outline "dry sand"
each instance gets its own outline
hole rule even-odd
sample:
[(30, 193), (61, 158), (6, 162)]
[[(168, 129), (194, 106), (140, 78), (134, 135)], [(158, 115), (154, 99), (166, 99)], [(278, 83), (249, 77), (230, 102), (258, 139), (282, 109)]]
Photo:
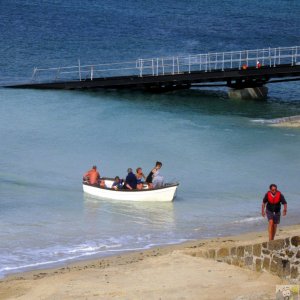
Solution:
[[(257, 232), (239, 236), (189, 242), (184, 244), (169, 246), (131, 253), (107, 258), (81, 262), (71, 264), (66, 267), (41, 271), (36, 271), (10, 276), (0, 282), (0, 299), (53, 300), (70, 299), (195, 299), (275, 299), (275, 285), (286, 283), (277, 277), (267, 273), (259, 273), (227, 264), (190, 255), (189, 252), (199, 249), (225, 246), (242, 245), (267, 241), (267, 232)], [(300, 235), (300, 225), (281, 228), (276, 238), (280, 238), (293, 235)]]

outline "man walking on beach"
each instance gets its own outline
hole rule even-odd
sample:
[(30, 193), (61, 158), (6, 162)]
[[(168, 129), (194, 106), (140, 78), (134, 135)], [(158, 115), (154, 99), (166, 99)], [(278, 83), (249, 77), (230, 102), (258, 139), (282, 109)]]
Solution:
[(276, 232), (277, 226), (280, 222), (281, 210), (281, 204), (283, 204), (284, 205), (283, 216), (285, 216), (287, 212), (287, 203), (283, 195), (280, 191), (277, 190), (277, 185), (275, 184), (271, 184), (269, 188), (269, 190), (265, 195), (263, 199), (262, 208), (262, 215), (264, 218), (267, 214), (268, 221), (269, 223), (268, 230), (269, 236), (269, 240), (274, 240), (274, 239)]

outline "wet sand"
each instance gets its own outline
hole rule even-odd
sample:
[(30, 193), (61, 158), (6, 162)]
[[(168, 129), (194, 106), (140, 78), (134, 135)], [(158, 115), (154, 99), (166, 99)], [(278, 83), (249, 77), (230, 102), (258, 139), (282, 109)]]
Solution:
[(298, 115), (294, 116), (287, 117), (274, 119), (273, 120), (269, 120), (271, 126), (276, 127), (284, 127), (299, 128), (300, 126), (300, 116)]
[[(275, 299), (275, 284), (284, 284), (284, 280), (265, 272), (259, 273), (227, 264), (190, 255), (189, 250), (226, 246), (243, 245), (267, 241), (267, 231), (262, 232), (255, 232), (241, 235), (189, 242), (184, 244), (161, 247), (99, 259), (84, 261), (71, 264), (64, 267), (44, 270), (38, 270), (9, 276), (0, 281), (0, 299), (53, 299), (184, 299)], [(280, 238), (300, 234), (300, 225), (294, 225), (280, 228), (276, 238)]]
[(290, 128), (288, 127), (295, 128), (300, 128), (300, 121), (296, 121), (292, 122), (285, 122), (281, 123), (273, 124), (270, 126), (277, 127), (286, 127)]

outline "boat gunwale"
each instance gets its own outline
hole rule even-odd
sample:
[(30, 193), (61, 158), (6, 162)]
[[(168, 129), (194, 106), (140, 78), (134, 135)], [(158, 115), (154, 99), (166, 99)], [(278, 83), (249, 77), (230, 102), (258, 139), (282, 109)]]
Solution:
[[(84, 185), (90, 187), (96, 188), (96, 189), (109, 191), (116, 192), (151, 192), (165, 189), (179, 186), (179, 183), (166, 183), (164, 186), (156, 188), (151, 189), (147, 189), (137, 190), (138, 189), (130, 190), (126, 189), (116, 190), (112, 188), (103, 187), (91, 185), (87, 183), (83, 182), (81, 183)], [(110, 178), (100, 178), (103, 180), (109, 180), (114, 181), (114, 179)]]

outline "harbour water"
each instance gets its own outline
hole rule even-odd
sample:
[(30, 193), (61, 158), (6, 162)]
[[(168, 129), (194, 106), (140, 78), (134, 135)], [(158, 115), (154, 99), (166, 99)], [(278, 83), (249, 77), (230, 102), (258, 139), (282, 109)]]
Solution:
[[(199, 238), (205, 238), (264, 229), (267, 223), (260, 215), (261, 200), (270, 183), (275, 182), (288, 200), (289, 208), (288, 216), (282, 219), (283, 226), (299, 222), (300, 205), (299, 201), (300, 129), (279, 128), (266, 125), (261, 120), (300, 114), (300, 91), (298, 82), (269, 85), (269, 97), (266, 102), (228, 100), (225, 90), (193, 90), (154, 94), (138, 92), (99, 91), (95, 92), (18, 90), (0, 88), (0, 276), (15, 272), (61, 265), (67, 262), (145, 248)], [(267, 47), (290, 46), (299, 44), (300, 24), (297, 13), (300, 7), (299, 1), (269, 1), (265, 4), (258, 1), (227, 1), (221, 5), (221, 1), (192, 1), (187, 5), (180, 1), (144, 1), (140, 3), (128, 1), (121, 4), (116, 1), (93, 1), (87, 6), (80, 0), (70, 2), (62, 1), (5, 1), (0, 2), (1, 31), (3, 35), (0, 49), (1, 83), (28, 78), (34, 66), (47, 67), (72, 64), (79, 58), (85, 63), (121, 61), (131, 59), (214, 51), (252, 49)], [(82, 174), (95, 163), (103, 176), (125, 176), (127, 167), (142, 167), (147, 174), (157, 159), (163, 162), (162, 173), (167, 180), (181, 182), (174, 203), (127, 203), (99, 201), (83, 196), (81, 184)]]

